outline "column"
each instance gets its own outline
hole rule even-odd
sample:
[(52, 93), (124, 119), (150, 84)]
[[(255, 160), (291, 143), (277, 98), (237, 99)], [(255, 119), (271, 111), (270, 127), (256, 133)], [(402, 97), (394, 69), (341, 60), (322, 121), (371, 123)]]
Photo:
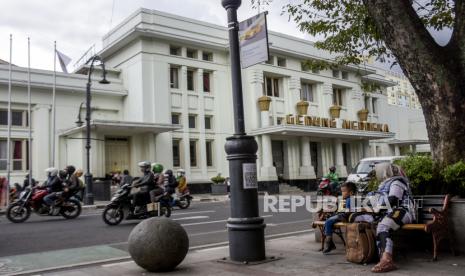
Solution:
[(179, 78), (180, 84), (180, 88), (182, 92), (182, 111), (183, 111), (182, 115), (183, 137), (182, 141), (181, 152), (183, 159), (182, 165), (184, 170), (186, 171), (186, 175), (191, 175), (190, 160), (190, 147), (189, 126), (188, 122), (189, 110), (188, 102), (187, 81), (187, 67), (182, 65), (181, 69), (180, 80)]
[[(261, 136), (261, 146), (262, 160), (261, 164), (262, 166), (260, 170), (260, 177), (262, 181), (277, 181), (277, 176), (276, 169), (273, 165), (272, 150), (272, 144), (270, 135), (265, 134)], [(270, 125), (269, 115), (269, 111), (261, 111), (261, 122), (263, 128)]]
[(399, 145), (394, 145), (394, 155), (396, 156), (400, 156), (400, 149)]
[(33, 178), (42, 180), (45, 179), (45, 169), (51, 166), (50, 152), (50, 113), (51, 107), (48, 105), (36, 105), (33, 110), (32, 115), (33, 138), (32, 143), (32, 158)]
[(340, 178), (341, 177), (346, 177), (347, 175), (347, 169), (345, 165), (344, 166), (343, 154), (343, 150), (342, 143), (341, 139), (336, 139), (334, 140), (335, 160), (335, 164), (336, 170)]
[(367, 140), (362, 142), (363, 152), (363, 158), (366, 158), (371, 156), (370, 152), (370, 148), (369, 141)]
[(198, 143), (199, 143), (198, 150), (199, 148), (199, 156), (200, 158), (199, 163), (202, 174), (202, 178), (207, 179), (207, 175), (206, 148), (205, 125), (205, 103), (203, 81), (203, 73), (204, 73), (203, 69), (197, 69), (197, 86), (196, 90), (198, 91), (199, 95), (198, 117), (199, 137)]
[(301, 161), (301, 165), (299, 169), (299, 174), (300, 178), (305, 179), (315, 179), (316, 177), (314, 167), (312, 166), (310, 150), (310, 141), (309, 137), (301, 137), (300, 139)]
[(412, 145), (411, 146), (411, 150), (412, 154), (416, 154), (417, 148), (416, 150), (416, 145), (414, 144)]

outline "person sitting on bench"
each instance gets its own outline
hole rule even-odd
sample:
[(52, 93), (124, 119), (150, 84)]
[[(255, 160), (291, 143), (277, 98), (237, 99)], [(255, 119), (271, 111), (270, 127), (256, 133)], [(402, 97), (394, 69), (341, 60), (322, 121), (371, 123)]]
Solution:
[(379, 203), (387, 209), (382, 219), (378, 224), (376, 233), (377, 237), (377, 244), (380, 256), (380, 260), (378, 264), (372, 268), (372, 272), (378, 273), (391, 271), (397, 269), (392, 259), (393, 249), (393, 242), (391, 237), (393, 232), (400, 229), (405, 224), (411, 223), (415, 220), (415, 209), (413, 199), (408, 180), (403, 175), (401, 168), (393, 164), (387, 163), (380, 163), (375, 165), (376, 177), (381, 183), (376, 194), (380, 195), (379, 199)]
[(342, 221), (347, 221), (350, 213), (349, 213), (353, 208), (354, 203), (351, 204), (350, 197), (354, 195), (356, 191), (356, 187), (355, 183), (351, 182), (346, 182), (341, 185), (342, 200), (346, 202), (342, 205), (342, 210), (338, 210), (337, 214), (331, 217), (326, 220), (324, 226), (325, 244), (323, 251), (323, 254), (327, 254), (332, 250), (336, 249), (332, 236), (334, 231), (333, 232), (333, 227), (335, 223)]

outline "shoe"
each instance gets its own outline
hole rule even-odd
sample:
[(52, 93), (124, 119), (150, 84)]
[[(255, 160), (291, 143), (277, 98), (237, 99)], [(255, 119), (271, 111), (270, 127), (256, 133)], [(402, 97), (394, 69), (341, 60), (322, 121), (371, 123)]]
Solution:
[(333, 241), (331, 236), (327, 236), (325, 240), (325, 244), (324, 248), (322, 252), (324, 253), (322, 254), (327, 254), (331, 252), (332, 250), (336, 249), (336, 247)]

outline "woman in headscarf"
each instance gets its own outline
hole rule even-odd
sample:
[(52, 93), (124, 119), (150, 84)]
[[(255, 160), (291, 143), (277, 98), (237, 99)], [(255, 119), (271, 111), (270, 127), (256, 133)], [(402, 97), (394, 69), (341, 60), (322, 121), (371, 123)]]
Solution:
[(393, 261), (393, 248), (392, 233), (400, 228), (405, 224), (411, 223), (416, 219), (415, 216), (414, 204), (408, 180), (404, 175), (400, 167), (396, 165), (388, 163), (380, 163), (375, 165), (376, 176), (380, 184), (376, 193), (380, 196), (382, 208), (384, 206), (387, 210), (384, 216), (377, 226), (377, 244), (380, 255), (380, 260), (378, 264), (372, 268), (372, 272), (378, 273), (383, 272), (388, 272), (397, 269)]

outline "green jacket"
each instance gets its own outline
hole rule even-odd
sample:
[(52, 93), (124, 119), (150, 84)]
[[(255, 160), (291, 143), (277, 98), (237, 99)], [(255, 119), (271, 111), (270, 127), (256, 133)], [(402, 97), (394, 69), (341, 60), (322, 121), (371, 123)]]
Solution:
[(335, 171), (334, 173), (330, 172), (331, 173), (326, 174), (324, 177), (329, 179), (331, 183), (332, 182), (337, 182), (339, 181), (339, 177), (337, 173)]

